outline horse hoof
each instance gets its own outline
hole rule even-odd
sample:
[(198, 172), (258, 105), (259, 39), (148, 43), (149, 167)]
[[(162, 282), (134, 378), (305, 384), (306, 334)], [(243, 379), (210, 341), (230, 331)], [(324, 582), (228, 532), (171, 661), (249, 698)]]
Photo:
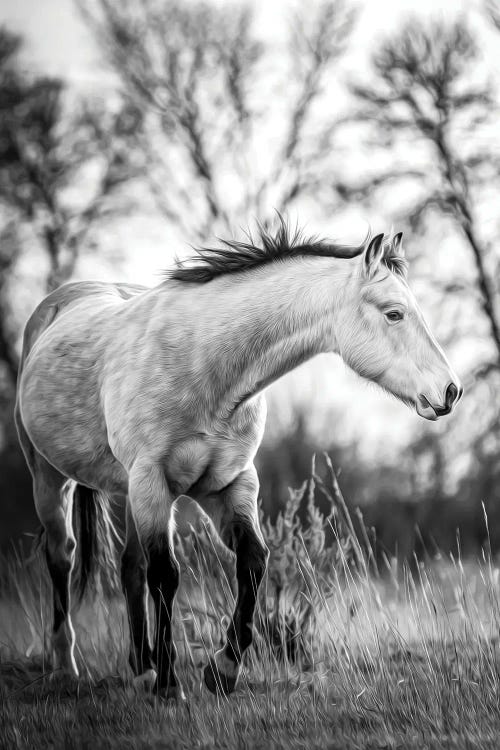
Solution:
[(158, 696), (161, 701), (171, 703), (176, 703), (182, 705), (187, 703), (185, 694), (180, 684), (175, 686), (169, 686), (165, 688), (160, 688), (158, 691)]
[(74, 692), (78, 692), (80, 685), (80, 678), (72, 672), (60, 670), (54, 670), (49, 677), (49, 683), (58, 691), (70, 694)]
[(60, 659), (53, 656), (52, 665), (51, 679), (55, 679), (57, 680), (62, 679), (78, 681), (80, 676), (74, 658)]
[(140, 690), (144, 690), (148, 692), (152, 692), (156, 682), (157, 676), (157, 672), (153, 669), (148, 669), (143, 673), (133, 678), (133, 685), (135, 689)]
[(234, 691), (238, 676), (232, 677), (221, 672), (218, 668), (214, 660), (211, 658), (209, 663), (204, 670), (204, 682), (209, 691), (215, 694), (229, 695)]

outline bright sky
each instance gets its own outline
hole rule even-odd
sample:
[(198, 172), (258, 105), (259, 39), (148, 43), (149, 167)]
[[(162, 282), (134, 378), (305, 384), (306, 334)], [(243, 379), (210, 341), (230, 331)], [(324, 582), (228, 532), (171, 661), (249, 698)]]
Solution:
[[(293, 399), (313, 404), (324, 429), (329, 430), (328, 407), (333, 406), (349, 415), (341, 427), (344, 434), (358, 431), (361, 423), (364, 436), (379, 447), (386, 442), (395, 446), (415, 425), (416, 417), (399, 404), (373, 389), (366, 388), (333, 357), (325, 357), (301, 368), (271, 390), (271, 420), (285, 419)], [(76, 7), (71, 0), (2, 0), (0, 7), (0, 21), (12, 30), (22, 33), (25, 39), (23, 63), (28, 70), (56, 75), (67, 79), (69, 84), (87, 92), (108, 90), (113, 87), (113, 78), (107, 71)], [(357, 75), (362, 71), (374, 42), (397, 26), (407, 15), (426, 16), (431, 14), (448, 18), (464, 14), (480, 36), (486, 54), (496, 51), (494, 39), (487, 31), (481, 14), (482, 0), (365, 0), (356, 4), (359, 12), (357, 25), (344, 66), (347, 73)], [(157, 282), (156, 270), (168, 264), (169, 258), (164, 226), (140, 217), (124, 223), (116, 244), (123, 240), (123, 246), (129, 248), (134, 244), (130, 262), (119, 267), (119, 276), (153, 284)], [(263, 37), (274, 40), (278, 39), (287, 17), (301, 4), (287, 0), (255, 0), (257, 32)], [(82, 276), (109, 275), (93, 261), (79, 269)], [(343, 237), (343, 223), (332, 226), (331, 236)]]

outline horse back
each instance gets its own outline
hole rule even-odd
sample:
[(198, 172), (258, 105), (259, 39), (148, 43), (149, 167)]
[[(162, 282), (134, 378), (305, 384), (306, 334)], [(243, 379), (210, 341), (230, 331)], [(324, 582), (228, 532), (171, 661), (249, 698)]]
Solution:
[(86, 281), (84, 282), (73, 282), (62, 285), (44, 298), (35, 309), (27, 322), (24, 330), (22, 351), (19, 369), (18, 381), (27, 357), (40, 336), (57, 318), (60, 314), (72, 305), (86, 298), (110, 294), (126, 300), (147, 290), (146, 286), (123, 283), (110, 283), (94, 281)]

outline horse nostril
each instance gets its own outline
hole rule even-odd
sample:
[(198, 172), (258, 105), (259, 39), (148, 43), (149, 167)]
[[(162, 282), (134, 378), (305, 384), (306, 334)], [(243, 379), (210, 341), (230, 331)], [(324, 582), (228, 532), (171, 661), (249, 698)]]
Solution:
[(445, 400), (446, 407), (451, 410), (451, 407), (459, 397), (459, 391), (456, 385), (452, 381), (448, 386), (446, 391)]
[(436, 414), (439, 417), (447, 415), (451, 412), (451, 405), (447, 405), (443, 407), (433, 407)]

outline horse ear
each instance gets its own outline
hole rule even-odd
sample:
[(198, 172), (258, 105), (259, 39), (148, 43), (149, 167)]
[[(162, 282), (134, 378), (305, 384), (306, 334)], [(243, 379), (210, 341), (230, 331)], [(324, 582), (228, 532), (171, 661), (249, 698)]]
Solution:
[(372, 239), (364, 253), (363, 266), (365, 276), (369, 278), (373, 276), (384, 254), (384, 234), (379, 234)]
[(404, 258), (404, 251), (402, 245), (402, 241), (403, 233), (399, 232), (393, 237), (392, 244), (392, 249), (394, 254)]

